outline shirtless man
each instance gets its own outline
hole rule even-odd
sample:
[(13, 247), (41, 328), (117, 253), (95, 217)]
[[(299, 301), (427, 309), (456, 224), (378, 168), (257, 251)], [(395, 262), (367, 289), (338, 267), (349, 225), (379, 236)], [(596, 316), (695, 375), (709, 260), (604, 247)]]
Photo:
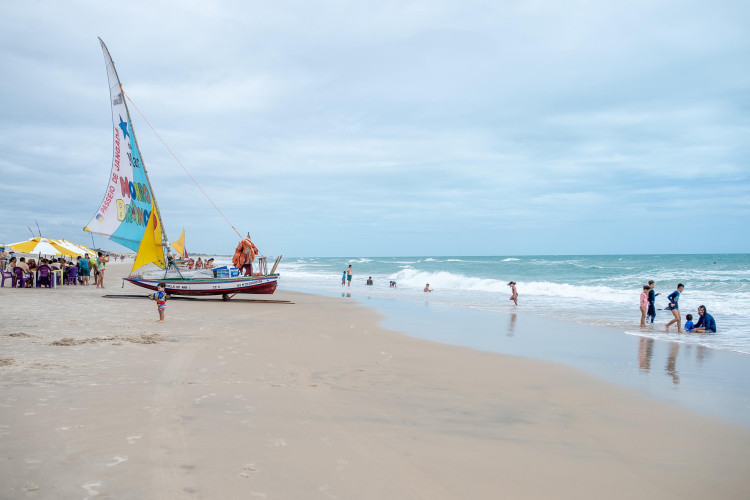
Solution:
[(429, 284), (428, 282), (425, 286), (423, 291), (426, 292), (432, 292), (433, 290), (429, 288)]

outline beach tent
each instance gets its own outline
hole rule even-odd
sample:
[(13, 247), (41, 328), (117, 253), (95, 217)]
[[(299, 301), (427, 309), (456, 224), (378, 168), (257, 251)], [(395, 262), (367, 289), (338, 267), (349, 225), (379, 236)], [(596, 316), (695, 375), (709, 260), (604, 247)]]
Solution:
[(77, 255), (70, 250), (43, 237), (36, 237), (29, 240), (8, 245), (12, 249), (17, 252), (28, 254), (55, 255), (62, 255), (73, 256)]

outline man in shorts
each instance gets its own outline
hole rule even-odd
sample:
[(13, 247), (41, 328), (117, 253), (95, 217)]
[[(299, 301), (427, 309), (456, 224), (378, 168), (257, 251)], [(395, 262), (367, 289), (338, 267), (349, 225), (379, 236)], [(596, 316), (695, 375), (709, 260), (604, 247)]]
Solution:
[(352, 265), (349, 265), (346, 274), (347, 282), (347, 286), (350, 287), (351, 286), (352, 274)]

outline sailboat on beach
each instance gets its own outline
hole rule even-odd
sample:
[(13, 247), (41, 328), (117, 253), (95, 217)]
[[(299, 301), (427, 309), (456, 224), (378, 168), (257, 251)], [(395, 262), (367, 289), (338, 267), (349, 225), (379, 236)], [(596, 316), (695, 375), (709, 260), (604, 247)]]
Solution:
[[(232, 227), (241, 239), (232, 262), (238, 267), (237, 275), (221, 276), (209, 270), (207, 275), (186, 276), (174, 263), (169, 255), (168, 240), (154, 192), (136, 140), (124, 92), (112, 59), (104, 42), (99, 38), (104, 55), (110, 88), (114, 137), (114, 146), (112, 168), (104, 198), (94, 216), (83, 230), (105, 237), (137, 252), (131, 275), (123, 280), (135, 285), (152, 290), (156, 289), (159, 282), (166, 283), (166, 292), (173, 295), (222, 295), (226, 301), (235, 293), (270, 294), (275, 291), (280, 276), (276, 272), (281, 257), (277, 258), (271, 272), (267, 272), (267, 259), (259, 256), (256, 263), (257, 249), (248, 236), (244, 238)], [(163, 275), (147, 277), (133, 273), (149, 264), (154, 264), (163, 271)], [(183, 230), (181, 238), (175, 242), (178, 251), (182, 256), (186, 255)]]

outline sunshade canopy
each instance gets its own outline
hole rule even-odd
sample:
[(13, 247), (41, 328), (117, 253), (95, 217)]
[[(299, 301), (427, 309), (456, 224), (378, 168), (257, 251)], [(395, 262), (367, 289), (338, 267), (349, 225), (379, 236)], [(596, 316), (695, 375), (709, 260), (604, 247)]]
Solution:
[(61, 255), (76, 256), (71, 250), (65, 248), (54, 242), (42, 237), (37, 237), (27, 241), (10, 244), (9, 247), (18, 252), (29, 254), (56, 255)]

